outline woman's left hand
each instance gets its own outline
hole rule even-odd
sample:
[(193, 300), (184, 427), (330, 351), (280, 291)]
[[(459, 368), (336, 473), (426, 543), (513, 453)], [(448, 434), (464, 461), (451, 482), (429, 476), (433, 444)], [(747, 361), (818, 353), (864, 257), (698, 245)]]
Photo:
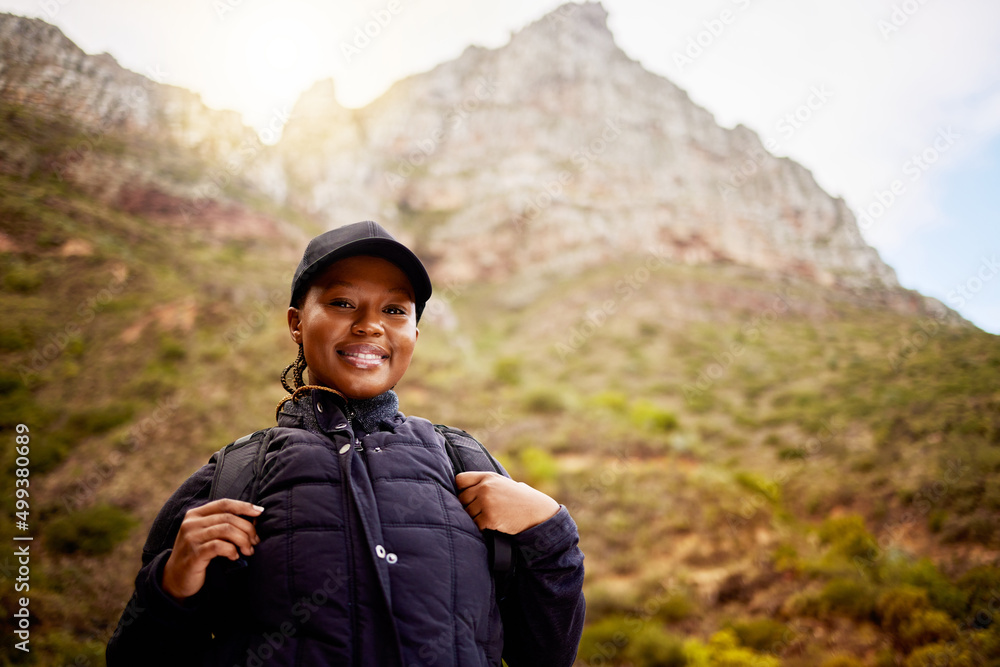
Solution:
[(455, 477), (459, 492), (459, 499), (480, 530), (490, 529), (509, 534), (516, 534), (540, 524), (552, 517), (559, 511), (559, 504), (549, 496), (524, 483), (515, 481), (493, 472), (474, 471), (459, 473)]

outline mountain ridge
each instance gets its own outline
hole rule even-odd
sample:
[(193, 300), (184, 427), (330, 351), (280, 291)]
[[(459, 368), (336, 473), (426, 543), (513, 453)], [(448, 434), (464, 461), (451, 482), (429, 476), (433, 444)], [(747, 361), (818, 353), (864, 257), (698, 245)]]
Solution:
[[(229, 182), (249, 183), (279, 205), (288, 204), (331, 225), (375, 217), (422, 253), (437, 279), (459, 282), (578, 271), (654, 245), (678, 263), (732, 262), (816, 281), (914, 314), (956, 317), (933, 297), (913, 298), (860, 235), (856, 220), (842, 199), (828, 196), (803, 165), (768, 154), (757, 134), (743, 125), (723, 129), (679, 87), (628, 57), (615, 43), (601, 3), (566, 4), (512, 34), (509, 43), (493, 50), (471, 45), (457, 58), (396, 82), (381, 96), (361, 109), (346, 109), (337, 102), (333, 80), (318, 81), (299, 98), (276, 146), (264, 146), (233, 112), (208, 110), (197, 95), (126, 70), (108, 55), (87, 56), (56, 28), (36, 19), (0, 15), (0, 33), (7, 63), (0, 71), (0, 92), (4, 99), (50, 112), (37, 96), (46, 90), (61, 111), (86, 127), (90, 137), (147, 135), (157, 118), (167, 130), (163, 138), (214, 166), (208, 171), (183, 177), (135, 169), (134, 161), (90, 165), (87, 158), (63, 160), (66, 176), (86, 182), (117, 171), (118, 187), (102, 183), (102, 195), (175, 224), (183, 220), (218, 229), (221, 237), (279, 233), (280, 222), (260, 220), (226, 198)], [(241, 233), (239, 219), (251, 222)]]
[[(602, 5), (587, 3), (562, 7), (513, 34), (508, 44), (495, 49), (470, 47), (458, 58), (401, 80), (364, 108), (346, 109), (335, 102), (332, 82), (324, 87), (331, 122), (320, 128), (308, 127), (324, 108), (308, 90), (299, 100), (311, 113), (294, 113), (274, 151), (287, 179), (287, 201), (333, 224), (378, 211), (386, 222), (416, 237), (443, 277), (452, 280), (497, 279), (526, 268), (524, 248), (545, 247), (543, 262), (558, 254), (570, 255), (584, 269), (614, 256), (610, 248), (633, 253), (653, 244), (665, 247), (676, 262), (727, 261), (803, 276), (826, 285), (899, 294), (895, 274), (862, 239), (855, 218), (842, 199), (827, 195), (803, 165), (768, 153), (756, 133), (742, 125), (726, 130), (671, 81), (644, 69), (616, 46)], [(942, 312), (941, 302), (928, 298), (918, 311)], [(912, 299), (887, 299), (894, 307), (911, 308)], [(607, 134), (609, 120), (617, 129)]]

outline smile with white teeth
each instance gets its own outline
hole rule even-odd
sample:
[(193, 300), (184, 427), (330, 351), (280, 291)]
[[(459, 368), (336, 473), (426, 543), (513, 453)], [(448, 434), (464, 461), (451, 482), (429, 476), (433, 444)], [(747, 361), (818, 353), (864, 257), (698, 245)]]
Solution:
[(362, 370), (371, 369), (380, 366), (389, 358), (389, 354), (381, 354), (369, 352), (349, 350), (339, 350), (338, 354), (346, 363)]
[(342, 352), (341, 354), (362, 359), (370, 360), (374, 360), (388, 358), (384, 355), (380, 355), (360, 353)]

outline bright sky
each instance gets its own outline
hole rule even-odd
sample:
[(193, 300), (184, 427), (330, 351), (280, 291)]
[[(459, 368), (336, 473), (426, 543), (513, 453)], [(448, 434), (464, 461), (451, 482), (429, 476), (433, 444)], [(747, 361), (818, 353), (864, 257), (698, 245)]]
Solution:
[[(778, 143), (774, 153), (791, 157), (806, 166), (829, 193), (844, 198), (861, 219), (865, 237), (897, 271), (902, 285), (938, 298), (986, 331), (1000, 332), (1000, 2), (985, 0), (603, 0), (617, 44), (631, 57), (682, 87), (726, 128), (742, 123)], [(289, 110), (300, 92), (319, 79), (333, 77), (343, 105), (365, 106), (398, 79), (456, 57), (470, 44), (501, 47), (513, 32), (562, 4), (557, 0), (352, 0), (174, 0), (168, 4), (129, 0), (0, 0), (0, 11), (40, 17), (56, 24), (87, 53), (110, 52), (124, 67), (199, 92), (209, 106), (239, 110), (249, 124), (262, 129)], [(369, 44), (349, 54), (358, 29), (381, 17), (383, 24)]]

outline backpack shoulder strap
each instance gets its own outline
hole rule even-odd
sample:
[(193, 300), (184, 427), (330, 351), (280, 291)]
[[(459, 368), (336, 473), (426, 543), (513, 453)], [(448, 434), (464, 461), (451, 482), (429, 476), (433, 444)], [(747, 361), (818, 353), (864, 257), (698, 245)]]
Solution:
[[(434, 429), (445, 438), (445, 448), (456, 474), (469, 471), (483, 471), (504, 474), (502, 469), (489, 453), (483, 444), (463, 430), (435, 423)], [(489, 552), (491, 569), (497, 575), (505, 575), (513, 570), (516, 557), (516, 547), (507, 535), (488, 529), (484, 534)]]
[(434, 427), (445, 439), (446, 451), (451, 461), (456, 473), (471, 471), (485, 471), (503, 474), (502, 470), (483, 445), (466, 431), (435, 423)]
[[(256, 502), (258, 479), (270, 439), (271, 429), (267, 428), (244, 436), (220, 449), (214, 456), (216, 467), (210, 490), (209, 502), (221, 498), (229, 498)], [(250, 493), (246, 493), (249, 487)]]

